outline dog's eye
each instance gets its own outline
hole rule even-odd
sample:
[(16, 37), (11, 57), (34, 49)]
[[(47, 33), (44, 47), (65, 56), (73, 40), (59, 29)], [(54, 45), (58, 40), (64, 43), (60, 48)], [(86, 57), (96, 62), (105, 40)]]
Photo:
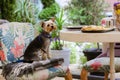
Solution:
[(51, 25), (48, 24), (47, 26), (49, 27)]

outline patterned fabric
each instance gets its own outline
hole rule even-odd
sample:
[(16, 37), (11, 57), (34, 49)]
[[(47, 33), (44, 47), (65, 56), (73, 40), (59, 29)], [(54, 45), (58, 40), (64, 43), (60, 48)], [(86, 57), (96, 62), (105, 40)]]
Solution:
[[(21, 76), (23, 77), (17, 77), (21, 80), (49, 80), (59, 75), (60, 76), (64, 76), (66, 73), (68, 69), (65, 67), (58, 66), (54, 67), (47, 69), (42, 70), (34, 72), (33, 74), (25, 75)], [(13, 76), (14, 80), (15, 80), (15, 79)], [(8, 80), (10, 80), (9, 77)], [(13, 80), (12, 78), (11, 80)], [(17, 78), (16, 80), (18, 80)]]
[(34, 36), (34, 29), (30, 23), (25, 23), (11, 22), (12, 23), (7, 23), (0, 25), (0, 56), (1, 60), (6, 60), (10, 62), (13, 62), (17, 60), (17, 58), (19, 58), (22, 54), (23, 56), (23, 53), (28, 44), (32, 41), (30, 40), (33, 40)]
[(3, 19), (0, 19), (0, 25), (6, 23), (8, 23), (8, 21)]
[[(62, 67), (57, 65), (53, 67), (53, 66), (50, 67), (46, 69), (44, 66), (48, 65), (49, 66), (51, 65), (48, 63), (52, 62), (48, 60), (45, 61), (41, 61), (40, 60), (39, 65), (37, 61), (32, 63), (22, 63), (24, 62), (16, 63), (11, 63), (5, 66), (4, 67), (3, 72), (2, 70), (2, 74), (6, 79), (7, 80), (47, 80), (53, 78), (57, 76), (64, 76), (67, 71), (67, 67)], [(56, 59), (54, 59), (55, 63), (56, 61), (57, 60), (57, 62), (61, 64), (60, 60)], [(37, 68), (35, 68), (36, 62), (39, 66), (39, 68), (37, 65)], [(53, 62), (53, 60), (51, 61)]]
[[(83, 67), (90, 72), (109, 72), (110, 70), (110, 64), (109, 66), (110, 62), (110, 58), (108, 57), (101, 57), (103, 58), (98, 58), (91, 60), (86, 63), (85, 63)], [(120, 58), (116, 57), (115, 58), (115, 68), (116, 72), (120, 72)]]
[[(11, 75), (8, 74), (6, 77), (6, 80), (49, 80), (57, 76), (64, 76), (66, 73), (68, 69), (67, 67), (66, 67), (57, 66), (53, 67), (46, 69), (34, 71), (33, 73), (29, 74), (27, 74), (15, 77), (16, 74), (17, 76), (17, 73), (15, 73)], [(16, 69), (15, 68), (15, 70), (16, 70)]]

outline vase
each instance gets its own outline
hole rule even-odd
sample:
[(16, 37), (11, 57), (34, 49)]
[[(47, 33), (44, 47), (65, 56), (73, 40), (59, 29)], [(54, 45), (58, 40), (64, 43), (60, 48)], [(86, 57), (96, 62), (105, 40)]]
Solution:
[(70, 49), (66, 48), (62, 49), (64, 50), (50, 50), (50, 54), (52, 58), (63, 58), (64, 60), (64, 64), (63, 62), (62, 66), (69, 66), (70, 58)]

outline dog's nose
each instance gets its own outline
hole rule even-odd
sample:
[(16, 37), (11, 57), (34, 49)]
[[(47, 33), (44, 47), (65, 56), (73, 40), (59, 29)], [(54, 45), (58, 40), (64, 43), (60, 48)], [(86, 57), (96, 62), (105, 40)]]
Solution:
[(50, 26), (53, 28), (54, 28), (54, 26)]

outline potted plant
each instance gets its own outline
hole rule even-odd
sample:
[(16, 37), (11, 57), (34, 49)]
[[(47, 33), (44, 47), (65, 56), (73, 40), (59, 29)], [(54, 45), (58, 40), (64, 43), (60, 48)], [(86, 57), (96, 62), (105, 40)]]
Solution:
[(70, 50), (67, 48), (63, 48), (63, 44), (61, 40), (60, 39), (60, 30), (62, 30), (64, 22), (65, 22), (65, 19), (63, 19), (64, 14), (64, 10), (62, 8), (59, 13), (55, 16), (55, 20), (57, 28), (52, 34), (53, 42), (52, 40), (51, 49), (51, 56), (54, 58), (63, 58), (64, 60), (63, 66), (64, 65), (68, 66), (69, 64)]
[(63, 13), (64, 13), (62, 8), (61, 11), (55, 16), (55, 20), (57, 28), (56, 30), (52, 32), (52, 38), (55, 40), (52, 41), (53, 45), (52, 43), (52, 48), (50, 49), (57, 50), (62, 50), (63, 48), (62, 42), (60, 40), (60, 29), (61, 31), (65, 20), (63, 18)]

